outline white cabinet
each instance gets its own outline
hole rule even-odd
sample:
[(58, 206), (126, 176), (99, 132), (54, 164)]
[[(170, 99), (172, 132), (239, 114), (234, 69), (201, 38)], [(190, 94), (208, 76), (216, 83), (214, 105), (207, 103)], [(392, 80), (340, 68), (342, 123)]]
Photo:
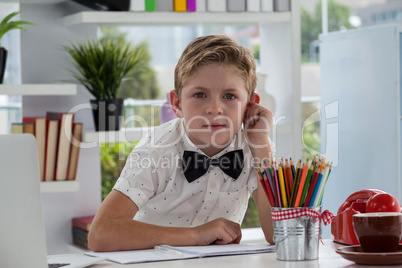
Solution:
[[(300, 31), (299, 0), (291, 0), (292, 12), (248, 13), (184, 13), (151, 13), (83, 11), (83, 7), (70, 1), (56, 4), (29, 4), (21, 3), (21, 19), (34, 22), (36, 26), (21, 34), (22, 83), (52, 83), (72, 79), (66, 68), (72, 65), (67, 53), (60, 47), (79, 40), (85, 40), (96, 36), (98, 25), (131, 25), (139, 27), (145, 25), (168, 25), (225, 24), (235, 25), (242, 24), (251, 24), (260, 25), (261, 42), (260, 57), (262, 72), (268, 75), (265, 86), (276, 99), (276, 117), (279, 124), (272, 129), (273, 138), (276, 143), (278, 154), (289, 157), (301, 158), (300, 60)], [(100, 155), (94, 135), (88, 134), (88, 141), (94, 141), (94, 146), (90, 148), (82, 148), (79, 161), (77, 176), (80, 191), (73, 193), (56, 193), (43, 195), (48, 250), (48, 254), (65, 253), (72, 239), (70, 230), (72, 217), (94, 214), (101, 203), (100, 176)], [(38, 116), (47, 110), (68, 111), (73, 108), (77, 108), (75, 120), (84, 122), (84, 131), (93, 130), (92, 116), (88, 103), (91, 96), (82, 86), (78, 86), (77, 94), (73, 96), (23, 96), (23, 115)]]

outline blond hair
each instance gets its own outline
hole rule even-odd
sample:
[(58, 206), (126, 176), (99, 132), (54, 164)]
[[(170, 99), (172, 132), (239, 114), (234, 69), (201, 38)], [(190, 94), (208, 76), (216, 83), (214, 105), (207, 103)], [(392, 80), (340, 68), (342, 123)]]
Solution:
[(238, 75), (244, 80), (248, 92), (249, 98), (254, 92), (257, 84), (256, 71), (256, 65), (252, 54), (250, 50), (240, 44), (233, 38), (223, 35), (209, 35), (205, 36), (201, 36), (190, 42), (184, 50), (175, 68), (175, 88), (176, 92), (179, 97), (183, 86), (185, 83), (187, 78), (193, 74), (202, 66), (214, 63), (221, 63), (228, 64), (234, 67)]

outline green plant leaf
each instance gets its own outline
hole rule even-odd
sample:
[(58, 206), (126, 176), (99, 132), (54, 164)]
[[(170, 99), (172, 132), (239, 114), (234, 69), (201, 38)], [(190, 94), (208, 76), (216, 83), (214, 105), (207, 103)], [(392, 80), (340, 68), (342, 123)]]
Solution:
[(13, 17), (19, 14), (21, 12), (12, 12), (3, 19), (0, 23), (0, 41), (4, 34), (5, 34), (9, 31), (16, 29), (23, 30), (25, 30), (26, 29), (20, 26), (22, 25), (34, 25), (36, 24), (26, 21), (10, 21)]
[(88, 40), (82, 43), (76, 44), (71, 44), (62, 48), (69, 53), (72, 59), (75, 70), (70, 72), (75, 79), (86, 87), (93, 96), (98, 100), (103, 99), (103, 100), (116, 99), (119, 87), (127, 77), (129, 73), (135, 70), (138, 72), (143, 68), (141, 50), (140, 46), (134, 47), (123, 38), (116, 38), (113, 36), (108, 36), (93, 40)]

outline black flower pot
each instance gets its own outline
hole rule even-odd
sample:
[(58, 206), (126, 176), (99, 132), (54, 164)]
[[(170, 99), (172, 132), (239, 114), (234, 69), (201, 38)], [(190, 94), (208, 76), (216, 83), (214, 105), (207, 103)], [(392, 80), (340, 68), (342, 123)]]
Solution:
[(123, 99), (116, 99), (112, 100), (90, 100), (91, 105), (92, 109), (94, 122), (96, 131), (116, 131), (120, 130), (120, 124), (122, 115), (123, 107)]
[(6, 66), (7, 54), (7, 50), (5, 48), (1, 47), (0, 48), (0, 85), (1, 83), (2, 85), (5, 72)]

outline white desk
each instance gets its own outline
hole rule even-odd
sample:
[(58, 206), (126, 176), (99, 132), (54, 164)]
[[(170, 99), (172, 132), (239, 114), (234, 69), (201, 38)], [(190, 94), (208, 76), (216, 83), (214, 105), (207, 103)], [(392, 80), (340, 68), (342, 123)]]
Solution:
[(350, 268), (355, 267), (379, 267), (377, 266), (365, 266), (357, 265), (353, 262), (347, 260), (343, 258), (335, 252), (335, 248), (343, 246), (332, 242), (331, 240), (324, 240), (324, 245), (320, 244), (319, 255), (319, 259), (312, 261), (291, 261), (288, 262), (276, 260), (276, 252), (270, 253), (241, 255), (192, 259), (172, 261), (155, 262), (134, 264), (123, 265), (107, 261), (103, 261), (92, 266), (94, 268), (108, 268), (112, 267), (131, 268), (138, 267), (185, 268), (226, 267), (235, 268), (239, 267), (246, 268), (269, 268), (273, 267), (288, 268), (333, 268), (331, 267), (337, 268), (346, 267)]

